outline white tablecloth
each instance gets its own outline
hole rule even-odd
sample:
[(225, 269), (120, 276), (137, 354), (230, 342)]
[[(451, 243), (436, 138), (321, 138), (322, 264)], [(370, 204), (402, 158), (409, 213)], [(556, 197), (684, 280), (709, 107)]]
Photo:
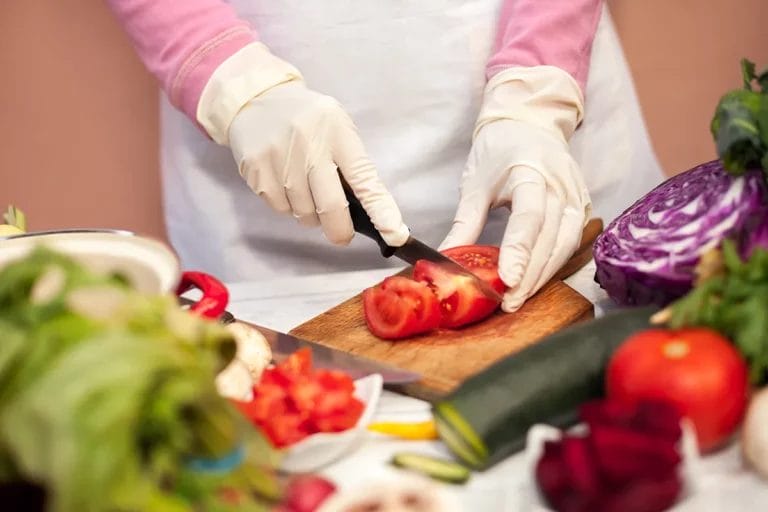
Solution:
[[(269, 279), (258, 282), (229, 284), (231, 299), (229, 310), (240, 319), (285, 332), (358, 293), (365, 288), (394, 273), (392, 269), (370, 271)], [(737, 445), (703, 459), (696, 493), (686, 499), (672, 510), (676, 512), (742, 512), (768, 510), (768, 484), (743, 467)], [(454, 494), (465, 512), (531, 512), (548, 510), (537, 505), (524, 453), (518, 453), (483, 473), (475, 473), (467, 484), (460, 486), (444, 486), (446, 492)], [(357, 450), (321, 471), (344, 489), (378, 480), (388, 480), (409, 477), (388, 464), (393, 453), (405, 450), (447, 456), (446, 449), (438, 442), (393, 441), (372, 434)], [(422, 401), (385, 391), (379, 404), (376, 420), (420, 420), (429, 418), (429, 405)], [(596, 315), (601, 315), (611, 307), (604, 293), (593, 281), (594, 266), (590, 263), (566, 282), (595, 304)]]

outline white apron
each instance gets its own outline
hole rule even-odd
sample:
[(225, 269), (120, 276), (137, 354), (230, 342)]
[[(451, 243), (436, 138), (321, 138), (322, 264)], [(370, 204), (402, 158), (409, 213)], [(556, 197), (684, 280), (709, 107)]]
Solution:
[[(238, 13), (253, 24), (273, 53), (301, 69), (309, 87), (337, 98), (353, 118), (373, 162), (395, 198), (414, 236), (437, 246), (449, 230), (459, 197), (458, 182), (471, 146), (471, 135), (482, 97), (485, 65), (491, 53), (501, 0), (388, 0), (320, 1), (294, 0), (231, 0)], [(271, 276), (378, 268), (403, 262), (382, 260), (373, 241), (358, 235), (347, 248), (328, 244), (320, 230), (300, 226), (293, 217), (277, 214), (251, 192), (239, 175), (230, 150), (207, 140), (194, 125), (163, 98), (161, 111), (164, 206), (170, 240), (186, 268), (205, 270), (227, 281), (256, 280)], [(595, 215), (609, 221), (663, 178), (649, 143), (625, 60), (609, 16), (605, 10), (594, 42), (584, 121), (572, 139), (572, 150), (583, 171), (595, 206)], [(508, 215), (506, 208), (493, 211), (480, 242), (498, 244)]]

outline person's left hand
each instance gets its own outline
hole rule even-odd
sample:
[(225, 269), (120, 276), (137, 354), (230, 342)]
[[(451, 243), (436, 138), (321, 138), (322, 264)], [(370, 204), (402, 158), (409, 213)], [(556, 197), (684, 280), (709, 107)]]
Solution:
[(560, 69), (548, 67), (538, 68), (520, 68), (502, 72), (490, 80), (486, 89), (483, 106), (475, 131), (473, 144), (461, 181), (461, 196), (451, 231), (441, 245), (440, 249), (475, 243), (486, 224), (489, 208), (510, 207), (511, 213), (500, 247), (499, 275), (508, 288), (501, 307), (506, 313), (515, 311), (562, 267), (577, 248), (585, 225), (591, 212), (591, 201), (579, 168), (569, 151), (568, 140), (581, 118), (581, 95), (575, 82)]

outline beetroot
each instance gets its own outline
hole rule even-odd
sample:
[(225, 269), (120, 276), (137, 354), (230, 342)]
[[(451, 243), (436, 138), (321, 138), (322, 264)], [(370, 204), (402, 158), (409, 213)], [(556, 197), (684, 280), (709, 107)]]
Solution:
[(682, 483), (677, 475), (670, 475), (663, 478), (655, 478), (638, 480), (608, 495), (599, 508), (600, 512), (654, 512), (666, 510), (674, 505), (678, 497)]
[(585, 403), (581, 409), (581, 416), (589, 428), (587, 434), (582, 436), (563, 434), (560, 440), (545, 442), (542, 455), (537, 463), (535, 474), (538, 487), (547, 502), (558, 512), (660, 512), (670, 507), (679, 495), (683, 485), (677, 472), (682, 459), (678, 447), (681, 437), (680, 416), (674, 408), (662, 402), (641, 402), (635, 406), (609, 401)]
[(637, 477), (651, 477), (674, 469), (682, 459), (674, 443), (659, 439), (659, 437), (618, 427), (597, 425), (590, 428), (590, 439), (598, 463), (603, 473), (608, 479), (620, 481)]
[(286, 490), (283, 502), (278, 510), (281, 512), (315, 512), (326, 499), (336, 492), (336, 488), (333, 483), (321, 477), (312, 475), (297, 476), (290, 482)]

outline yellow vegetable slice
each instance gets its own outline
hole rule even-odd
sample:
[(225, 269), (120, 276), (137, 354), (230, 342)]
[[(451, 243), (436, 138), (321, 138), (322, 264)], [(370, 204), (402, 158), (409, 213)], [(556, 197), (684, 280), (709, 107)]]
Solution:
[(403, 439), (416, 440), (434, 440), (438, 438), (436, 427), (434, 421), (428, 419), (428, 421), (412, 423), (392, 422), (380, 422), (369, 424), (368, 429), (375, 432)]

